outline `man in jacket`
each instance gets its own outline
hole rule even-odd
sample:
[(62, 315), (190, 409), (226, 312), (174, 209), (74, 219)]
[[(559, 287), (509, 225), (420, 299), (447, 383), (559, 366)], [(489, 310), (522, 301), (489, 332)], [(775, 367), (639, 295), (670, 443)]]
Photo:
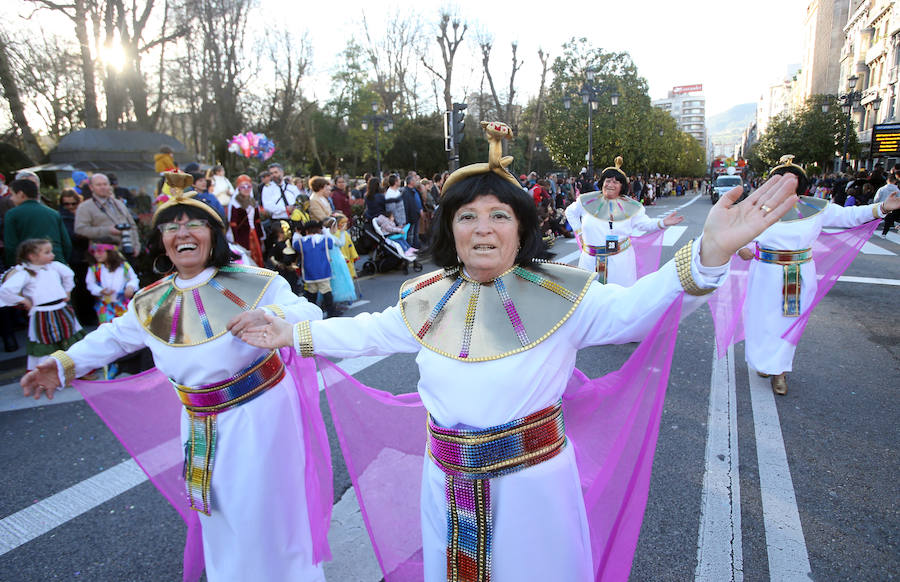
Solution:
[(6, 264), (10, 266), (15, 264), (16, 253), (18, 245), (27, 239), (40, 238), (48, 239), (52, 245), (56, 261), (66, 264), (66, 258), (71, 254), (71, 242), (59, 213), (39, 202), (39, 190), (31, 180), (14, 180), (10, 186), (14, 207), (7, 211), (4, 217), (4, 240)]
[(90, 177), (90, 188), (94, 196), (79, 205), (76, 211), (74, 229), (76, 233), (89, 239), (93, 242), (111, 243), (121, 246), (123, 254), (137, 256), (140, 251), (140, 240), (135, 220), (123, 202), (113, 196), (113, 189), (106, 175), (98, 173)]

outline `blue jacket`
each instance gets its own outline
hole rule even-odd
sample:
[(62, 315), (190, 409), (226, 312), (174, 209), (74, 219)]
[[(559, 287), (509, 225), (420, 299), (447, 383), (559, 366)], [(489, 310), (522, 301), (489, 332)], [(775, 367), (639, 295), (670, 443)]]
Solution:
[(317, 234), (302, 236), (300, 240), (294, 243), (294, 248), (302, 257), (303, 278), (305, 282), (316, 282), (328, 280), (332, 275), (331, 266), (328, 257), (328, 252), (334, 245), (332, 238), (328, 235)]

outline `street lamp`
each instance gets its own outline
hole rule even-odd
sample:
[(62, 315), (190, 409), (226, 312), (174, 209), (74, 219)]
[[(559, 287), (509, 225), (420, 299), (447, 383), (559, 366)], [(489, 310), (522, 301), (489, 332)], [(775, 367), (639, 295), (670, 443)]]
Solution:
[(392, 118), (388, 115), (378, 115), (379, 103), (374, 100), (371, 105), (373, 113), (363, 118), (361, 125), (363, 131), (367, 131), (370, 123), (373, 127), (375, 138), (375, 143), (377, 166), (377, 171), (379, 179), (383, 179), (381, 167), (380, 153), (378, 137), (379, 124), (385, 132), (393, 130), (393, 123)]
[[(618, 103), (619, 95), (614, 86), (605, 84), (600, 87), (594, 86), (594, 80), (596, 75), (596, 71), (588, 68), (585, 72), (585, 80), (579, 92), (583, 104), (588, 105), (587, 109), (588, 113), (588, 154), (587, 158), (589, 179), (593, 181), (594, 174), (593, 163), (593, 141), (592, 137), (593, 121), (593, 112), (599, 109), (599, 101), (602, 96), (609, 92), (611, 105), (615, 107)], [(568, 95), (563, 96), (563, 105), (565, 110), (570, 110), (572, 105), (572, 98)]]
[(861, 99), (862, 93), (856, 90), (856, 84), (859, 78), (856, 74), (848, 77), (847, 92), (838, 98), (842, 108), (845, 109), (847, 115), (841, 169), (841, 173), (846, 172), (848, 163), (848, 150), (852, 119), (851, 115), (854, 107)]

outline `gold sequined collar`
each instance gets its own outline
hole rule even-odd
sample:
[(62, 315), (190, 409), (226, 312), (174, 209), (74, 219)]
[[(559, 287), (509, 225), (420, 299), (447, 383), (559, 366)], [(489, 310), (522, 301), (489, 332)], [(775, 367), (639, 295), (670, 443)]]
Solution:
[(516, 266), (490, 282), (479, 283), (461, 274), (459, 269), (440, 270), (406, 281), (400, 289), (400, 307), (406, 325), (415, 338), (425, 347), (444, 356), (465, 362), (477, 362), (497, 359), (530, 349), (547, 338), (567, 320), (579, 304), (596, 274), (566, 265), (540, 262), (526, 268)]
[(269, 270), (246, 266), (232, 265), (220, 269), (206, 282), (192, 287), (180, 288), (175, 285), (175, 275), (170, 275), (142, 289), (134, 297), (135, 311), (139, 321), (146, 331), (161, 341), (173, 347), (198, 345), (215, 339), (227, 332), (226, 326), (231, 319), (238, 314), (256, 307), (276, 273)]
[(585, 211), (597, 218), (604, 221), (609, 221), (618, 222), (627, 220), (638, 214), (644, 208), (641, 203), (627, 196), (620, 196), (615, 199), (608, 199), (604, 196), (602, 191), (598, 191), (583, 194), (579, 196), (579, 200)]
[(799, 196), (799, 201), (783, 216), (779, 220), (779, 222), (791, 222), (809, 219), (813, 217), (824, 210), (829, 203), (827, 200), (808, 196)]

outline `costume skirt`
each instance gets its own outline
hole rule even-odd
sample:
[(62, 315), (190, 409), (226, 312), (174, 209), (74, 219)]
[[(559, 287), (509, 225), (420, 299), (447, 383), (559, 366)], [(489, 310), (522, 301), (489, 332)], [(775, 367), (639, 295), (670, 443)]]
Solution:
[(40, 359), (58, 350), (65, 350), (82, 338), (85, 334), (70, 304), (62, 303), (58, 309), (46, 311), (33, 311), (30, 316), (28, 335), (28, 343), (26, 351), (28, 355), (28, 369), (33, 369)]
[(351, 302), (357, 300), (354, 284), (346, 263), (345, 259), (339, 248), (334, 248), (330, 249), (329, 254), (332, 270), (331, 286), (334, 300), (336, 302)]

